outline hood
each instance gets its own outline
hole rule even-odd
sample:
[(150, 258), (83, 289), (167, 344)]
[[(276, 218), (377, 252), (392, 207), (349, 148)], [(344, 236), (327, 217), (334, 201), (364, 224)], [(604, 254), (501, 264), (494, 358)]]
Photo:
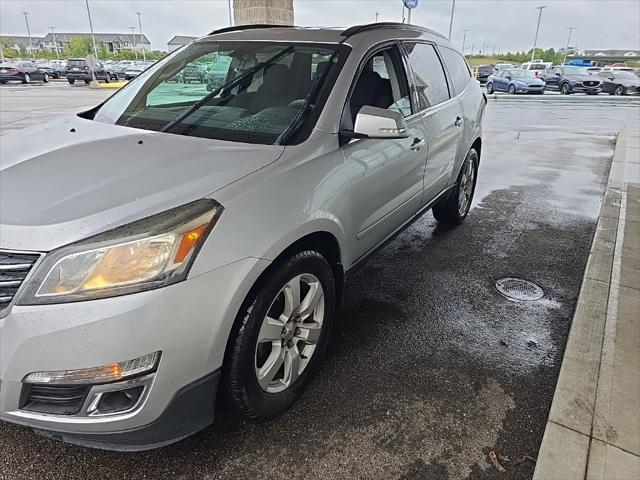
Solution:
[(526, 78), (513, 78), (512, 82), (519, 82), (524, 83), (524, 84), (529, 86), (534, 85), (541, 85), (545, 82), (542, 79), (529, 77), (524, 77)]
[(634, 87), (640, 86), (640, 78), (632, 79), (634, 78), (619, 78), (619, 77), (615, 79), (610, 81), (612, 83), (617, 83), (626, 86), (636, 86)]
[(603, 81), (599, 77), (587, 74), (588, 75), (581, 75), (578, 74), (574, 75), (564, 75), (564, 78), (581, 82), (588, 81), (596, 81), (601, 82)]
[(74, 116), (24, 130), (2, 138), (0, 145), (0, 248), (46, 251), (212, 194), (227, 185), (275, 161), (282, 154), (284, 147), (278, 146), (244, 144), (146, 131), (87, 120)]

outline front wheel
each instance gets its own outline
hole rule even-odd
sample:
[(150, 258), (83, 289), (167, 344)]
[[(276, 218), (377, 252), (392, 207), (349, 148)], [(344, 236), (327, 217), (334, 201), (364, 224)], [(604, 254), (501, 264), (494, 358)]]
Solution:
[(266, 418), (274, 416), (289, 408), (301, 395), (319, 369), (324, 351), (328, 343), (335, 313), (336, 302), (335, 283), (331, 268), (326, 259), (317, 251), (304, 251), (294, 255), (274, 268), (257, 289), (245, 302), (238, 316), (230, 338), (225, 364), (224, 377), (231, 403), (242, 414), (250, 418)]
[(624, 86), (620, 85), (617, 85), (614, 91), (614, 95), (619, 96), (621, 96), (625, 94), (625, 91)]
[(75, 79), (68, 79), (68, 83), (72, 85), (75, 83)]
[(560, 88), (561, 93), (564, 95), (568, 95), (571, 93), (570, 90), (570, 85), (567, 83), (563, 83)]
[(512, 95), (516, 93), (516, 90), (514, 85), (509, 85), (508, 90), (508, 94), (510, 94)]
[(31, 81), (30, 75), (27, 73), (25, 73), (22, 82), (24, 84), (29, 84)]
[(494, 92), (494, 88), (492, 83), (490, 82), (488, 82), (486, 86), (486, 89), (488, 94), (492, 94)]
[(433, 210), (433, 215), (439, 223), (454, 225), (460, 224), (466, 217), (469, 212), (475, 190), (479, 160), (479, 154), (473, 147), (467, 155), (461, 169), (455, 186), (447, 196), (434, 205)]
[(48, 83), (49, 81), (49, 76), (46, 72), (43, 77), (43, 81), (44, 83)]

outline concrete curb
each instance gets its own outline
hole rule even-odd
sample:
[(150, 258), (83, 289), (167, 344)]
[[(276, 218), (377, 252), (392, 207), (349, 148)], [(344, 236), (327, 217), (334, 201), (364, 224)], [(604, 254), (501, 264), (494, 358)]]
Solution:
[(638, 130), (624, 129), (618, 137), (607, 186), (567, 344), (534, 475), (534, 480), (637, 480), (640, 476), (640, 353), (640, 226), (640, 134)]
[(569, 103), (579, 102), (603, 103), (628, 104), (640, 104), (640, 95), (630, 96), (611, 96), (607, 94), (600, 94), (596, 96), (586, 95), (567, 95), (551, 94), (537, 95), (521, 94), (513, 95), (492, 93), (494, 94), (486, 94), (488, 100), (498, 102), (516, 102), (529, 101), (556, 102), (561, 101)]

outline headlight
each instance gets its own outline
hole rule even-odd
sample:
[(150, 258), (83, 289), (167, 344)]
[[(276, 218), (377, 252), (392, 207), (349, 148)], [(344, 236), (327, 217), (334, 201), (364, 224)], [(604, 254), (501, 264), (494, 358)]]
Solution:
[(47, 254), (26, 286), (17, 303), (23, 305), (60, 303), (110, 297), (162, 287), (185, 279), (199, 249), (224, 209), (216, 201), (204, 199), (132, 223), (64, 247)]

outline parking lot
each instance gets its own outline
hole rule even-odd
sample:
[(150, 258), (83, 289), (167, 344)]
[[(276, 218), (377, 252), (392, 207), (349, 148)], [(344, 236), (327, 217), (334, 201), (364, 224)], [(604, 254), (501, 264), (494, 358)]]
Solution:
[[(262, 423), (244, 422), (221, 410), (213, 426), (188, 439), (160, 450), (131, 454), (92, 450), (47, 440), (22, 427), (0, 423), (0, 478), (22, 479), (107, 478), (192, 479), (281, 478), (288, 474), (304, 478), (529, 479), (540, 445), (611, 162), (616, 134), (624, 125), (639, 126), (638, 102), (627, 99), (553, 96), (536, 99), (504, 97), (489, 102), (477, 190), (472, 211), (463, 226), (449, 230), (439, 229), (430, 212), (386, 247), (350, 280), (344, 306), (321, 373), (298, 404), (281, 417)], [(46, 86), (11, 85), (0, 88), (0, 127), (3, 134), (96, 104), (113, 92), (53, 83)], [(512, 302), (497, 293), (494, 282), (503, 277), (523, 278), (541, 286), (546, 295), (538, 302)], [(487, 458), (491, 450), (522, 462), (498, 474)]]

